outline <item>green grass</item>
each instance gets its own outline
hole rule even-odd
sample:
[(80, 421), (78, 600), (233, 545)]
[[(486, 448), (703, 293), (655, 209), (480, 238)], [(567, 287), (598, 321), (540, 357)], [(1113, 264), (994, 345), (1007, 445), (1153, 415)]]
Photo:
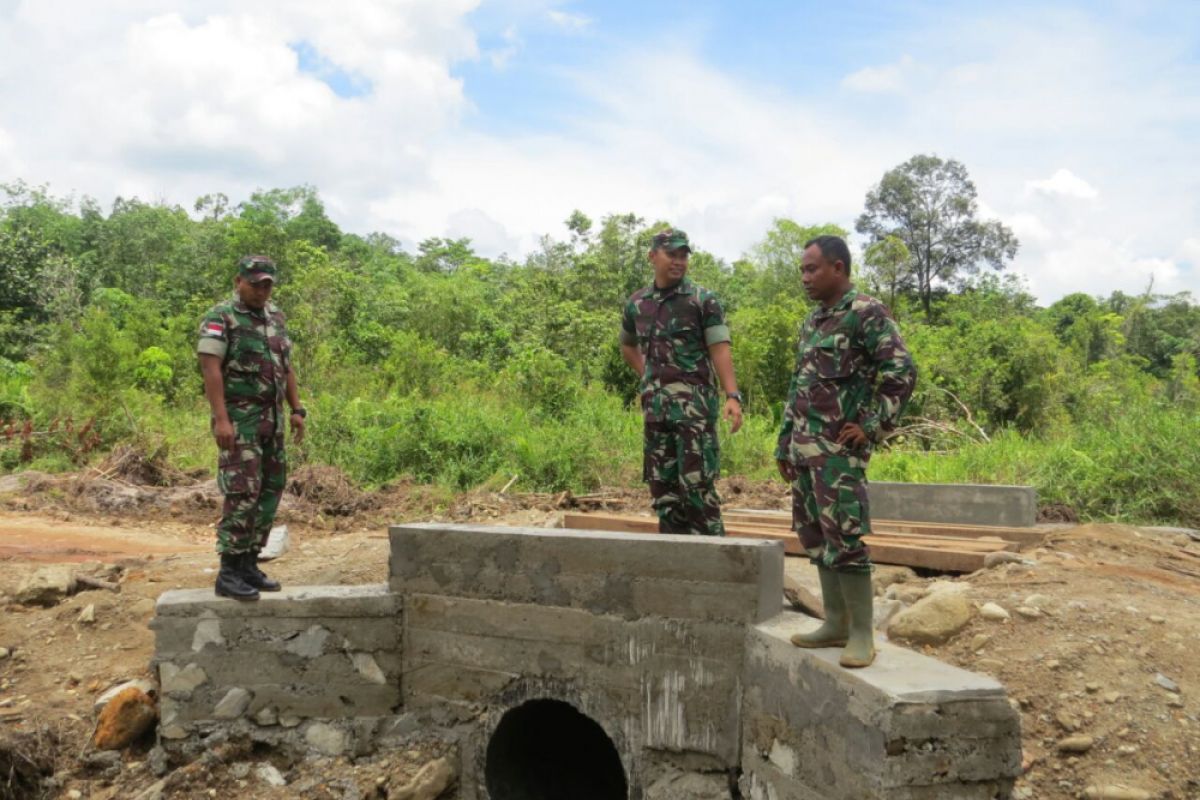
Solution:
[[(349, 396), (335, 389), (313, 396), (308, 437), (302, 447), (291, 447), (291, 464), (322, 463), (337, 466), (363, 487), (376, 487), (403, 477), (457, 491), (480, 486), (502, 486), (515, 475), (514, 491), (589, 491), (601, 486), (637, 486), (641, 479), (641, 415), (597, 388), (584, 388), (568, 406), (549, 411), (512, 394), (464, 385), (459, 391), (432, 395)], [(868, 473), (873, 481), (1014, 484), (1035, 486), (1041, 502), (1067, 504), (1086, 520), (1200, 525), (1200, 447), (1200, 417), (1188, 410), (1148, 405), (1107, 422), (1062, 426), (1054, 436), (1034, 438), (1003, 430), (986, 443), (967, 444), (946, 452), (923, 452), (910, 442), (875, 455)], [(164, 447), (171, 464), (183, 470), (214, 469), (215, 453), (202, 396), (171, 405), (154, 395), (130, 389), (74, 416), (77, 424), (94, 413), (104, 441), (100, 449), (89, 457), (93, 463), (115, 444), (132, 441), (148, 452)], [(723, 475), (773, 479), (776, 423), (765, 415), (749, 415), (737, 435), (720, 423)], [(60, 472), (80, 466), (52, 446), (40, 449), (31, 464), (18, 463), (19, 442), (0, 443), (0, 471), (30, 467)], [(38, 408), (23, 379), (9, 383), (5, 394)]]

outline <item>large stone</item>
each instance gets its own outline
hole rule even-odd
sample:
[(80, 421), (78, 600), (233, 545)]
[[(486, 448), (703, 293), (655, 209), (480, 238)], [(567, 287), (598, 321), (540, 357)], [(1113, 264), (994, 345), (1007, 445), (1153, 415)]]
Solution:
[(923, 644), (939, 644), (947, 641), (964, 628), (971, 619), (974, 607), (961, 591), (940, 591), (923, 598), (909, 608), (898, 613), (888, 627), (888, 638), (900, 639)]
[(138, 679), (120, 683), (102, 692), (95, 700), (93, 706), (93, 713), (99, 715), (108, 704), (119, 694), (129, 688), (135, 688), (152, 698), (158, 691), (157, 685), (152, 681), (144, 679)]
[(13, 596), (14, 602), (24, 605), (54, 606), (75, 590), (74, 568), (72, 565), (50, 565), (39, 568), (27, 576), (18, 587)]
[(129, 687), (117, 694), (103, 709), (94, 732), (92, 742), (97, 749), (106, 750), (116, 750), (124, 748), (135, 741), (153, 726), (157, 718), (157, 711), (153, 698), (136, 687)]

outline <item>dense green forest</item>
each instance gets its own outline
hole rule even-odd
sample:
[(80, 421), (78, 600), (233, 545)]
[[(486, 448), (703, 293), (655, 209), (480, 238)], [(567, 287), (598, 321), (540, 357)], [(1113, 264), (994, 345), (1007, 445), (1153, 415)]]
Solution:
[[(328, 218), (317, 190), (307, 187), (261, 191), (236, 204), (223, 195), (202, 196), (191, 209), (119, 198), (106, 211), (93, 200), (56, 197), (49, 190), (16, 183), (0, 190), (0, 469), (78, 470), (121, 442), (165, 454), (179, 468), (212, 467), (215, 459), (194, 351), (196, 326), (203, 310), (230, 291), (235, 261), (245, 253), (275, 257), (281, 276), (274, 299), (289, 316), (302, 392), (311, 414), (308, 439), (292, 460), (333, 464), (366, 487), (405, 477), (457, 489), (514, 482), (515, 490), (587, 490), (603, 485), (635, 485), (640, 478), (640, 416), (630, 405), (637, 382), (620, 358), (617, 331), (624, 298), (651, 279), (646, 257), (651, 232), (666, 222), (623, 212), (594, 221), (578, 211), (521, 262), (480, 257), (467, 239), (427, 239), (412, 253), (386, 234), (347, 234)], [(974, 191), (960, 165), (919, 156), (888, 175), (868, 195), (856, 227), (871, 243), (853, 271), (858, 286), (891, 304), (917, 362), (921, 379), (903, 431), (872, 463), (871, 479), (1033, 484), (1044, 502), (1068, 504), (1084, 518), (1200, 523), (1197, 350), (1200, 346), (1200, 308), (1187, 296), (1071, 294), (1042, 309), (1005, 268), (1019, 245), (1004, 226), (975, 219)], [(779, 218), (744, 257), (730, 264), (703, 251), (704, 232), (695, 229), (690, 275), (722, 297), (733, 333), (735, 366), (747, 400), (746, 427), (722, 440), (724, 475), (773, 476), (772, 448), (792, 366), (795, 332), (808, 307), (798, 275), (802, 243), (817, 233), (848, 231)], [(976, 248), (957, 260), (896, 222), (896, 204), (913, 201), (913, 179), (957, 187), (957, 199), (935, 220)]]

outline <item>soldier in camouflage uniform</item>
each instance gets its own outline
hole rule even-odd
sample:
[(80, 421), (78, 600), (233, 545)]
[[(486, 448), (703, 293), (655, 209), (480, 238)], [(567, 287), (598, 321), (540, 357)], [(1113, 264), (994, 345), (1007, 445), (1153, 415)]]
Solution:
[(737, 389), (731, 353), (730, 334), (720, 303), (714, 294), (686, 279), (690, 245), (685, 232), (668, 228), (654, 235), (649, 257), (654, 269), (654, 284), (634, 293), (625, 306), (620, 337), (623, 358), (641, 378), (640, 391), (644, 422), (643, 478), (648, 482), (661, 533), (725, 535), (715, 483), (719, 473), (717, 426), (719, 403), (716, 377), (725, 391), (724, 415), (736, 433), (742, 422), (742, 397)]
[(873, 448), (894, 428), (915, 386), (916, 370), (889, 310), (877, 300), (857, 292), (849, 280), (851, 257), (844, 241), (837, 236), (822, 236), (806, 243), (801, 270), (805, 291), (819, 303), (800, 329), (797, 360), (775, 454), (781, 475), (792, 485), (793, 525), (805, 549), (819, 570), (827, 621), (813, 633), (796, 635), (791, 640), (797, 647), (845, 647), (840, 662), (845, 667), (864, 667), (873, 661), (871, 562), (862, 536), (870, 532), (866, 469)]
[[(242, 600), (258, 600), (259, 591), (277, 591), (282, 587), (258, 569), (258, 555), (269, 534), (286, 480), (285, 417), (289, 420), (297, 444), (303, 440), (306, 412), (300, 404), (284, 314), (269, 302), (276, 275), (275, 263), (263, 256), (247, 256), (240, 261), (234, 283), (236, 296), (211, 308), (201, 320), (197, 350), (210, 409), (213, 434), (219, 448), (218, 485), (224, 495), (223, 513), (217, 528), (217, 545), (221, 566), (216, 581), (216, 594)], [(284, 413), (285, 398), (292, 411), (289, 416)]]

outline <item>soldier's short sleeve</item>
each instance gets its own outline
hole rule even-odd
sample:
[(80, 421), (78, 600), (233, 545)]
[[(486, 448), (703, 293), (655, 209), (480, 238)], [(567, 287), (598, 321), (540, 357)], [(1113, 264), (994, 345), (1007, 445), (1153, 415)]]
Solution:
[(635, 304), (631, 301), (627, 302), (623, 311), (620, 335), (620, 344), (628, 346), (637, 346), (637, 341), (635, 321), (636, 309)]
[(718, 343), (731, 341), (731, 333), (725, 319), (725, 313), (718, 297), (710, 292), (705, 292), (701, 298), (701, 316), (706, 346), (711, 346)]
[(224, 359), (228, 349), (228, 337), (227, 322), (221, 314), (211, 310), (201, 321), (198, 333), (197, 353), (215, 356)]

